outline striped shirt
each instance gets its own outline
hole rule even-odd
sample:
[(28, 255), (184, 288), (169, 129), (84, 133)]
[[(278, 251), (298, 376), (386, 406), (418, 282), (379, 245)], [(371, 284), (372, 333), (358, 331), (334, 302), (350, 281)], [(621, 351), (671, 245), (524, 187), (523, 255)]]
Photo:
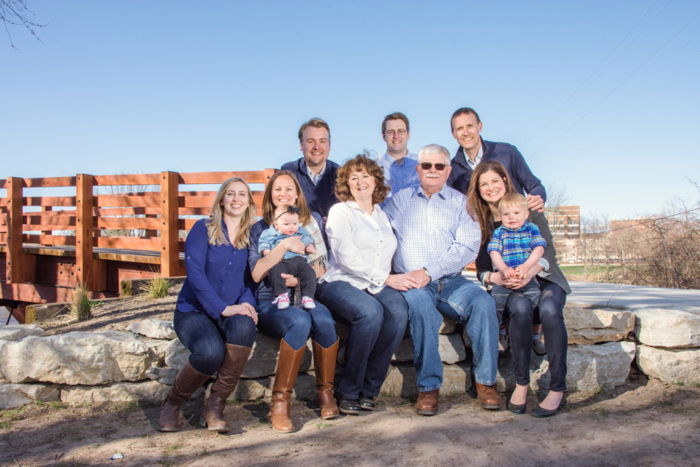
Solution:
[(460, 273), (464, 266), (474, 261), (479, 250), (481, 235), (479, 225), (466, 212), (466, 197), (454, 189), (444, 186), (441, 191), (429, 197), (423, 191), (421, 187), (407, 188), (392, 196), (383, 209), (389, 217), (398, 241), (398, 248), (393, 261), (394, 271), (401, 273), (405, 273), (424, 268), (428, 271), (432, 280)]
[(515, 230), (502, 226), (498, 227), (494, 232), (492, 238), (488, 244), (487, 249), (488, 252), (496, 251), (500, 253), (505, 264), (512, 268), (519, 266), (527, 261), (533, 249), (539, 246), (546, 247), (546, 242), (541, 235), (538, 227), (534, 224), (530, 222), (526, 222), (521, 228)]

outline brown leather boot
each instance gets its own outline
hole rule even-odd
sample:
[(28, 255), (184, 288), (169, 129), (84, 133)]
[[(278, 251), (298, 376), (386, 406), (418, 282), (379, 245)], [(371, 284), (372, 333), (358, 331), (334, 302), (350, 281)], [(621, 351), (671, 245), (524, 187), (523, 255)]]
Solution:
[(489, 386), (483, 385), (479, 383), (476, 383), (476, 390), (478, 398), (481, 404), (482, 408), (489, 410), (497, 410), (501, 408), (501, 398), (497, 391), (495, 385)]
[(246, 347), (233, 344), (226, 344), (226, 354), (222, 365), (219, 369), (217, 379), (211, 386), (210, 393), (205, 406), (204, 415), (208, 430), (223, 433), (227, 433), (230, 429), (224, 418), (223, 412), (226, 401), (235, 388), (238, 382), (251, 351), (251, 347)]
[(430, 416), (438, 414), (439, 394), (439, 389), (430, 391), (420, 392), (419, 393), (415, 406), (418, 414), (426, 416)]
[(333, 386), (337, 355), (340, 340), (336, 340), (336, 342), (327, 348), (322, 347), (319, 343), (312, 341), (313, 354), (314, 358), (314, 369), (316, 377), (316, 390), (319, 402), (321, 418), (328, 420), (339, 416), (339, 409), (333, 394)]
[(281, 339), (278, 359), (269, 414), (272, 426), (275, 431), (288, 433), (294, 431), (294, 427), (290, 417), (291, 396), (294, 386), (302, 361), (306, 346), (302, 346), (299, 350), (296, 351), (289, 346), (284, 339)]
[(175, 378), (175, 381), (164, 402), (161, 408), (159, 416), (159, 430), (165, 432), (177, 431), (181, 428), (180, 417), (180, 407), (189, 399), (193, 392), (207, 380), (209, 376), (199, 372), (191, 366), (187, 361)]

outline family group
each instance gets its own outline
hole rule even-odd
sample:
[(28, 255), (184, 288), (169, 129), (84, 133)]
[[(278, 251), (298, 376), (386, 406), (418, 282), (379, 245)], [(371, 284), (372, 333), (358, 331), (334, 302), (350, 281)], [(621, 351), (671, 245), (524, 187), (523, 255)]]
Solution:
[[(431, 143), (414, 154), (407, 147), (410, 136), (409, 119), (400, 111), (386, 116), (380, 127), (387, 151), (376, 160), (361, 153), (340, 166), (328, 159), (331, 144), (330, 129), (325, 121), (315, 118), (302, 124), (298, 133), (302, 158), (285, 164), (267, 182), (258, 219), (249, 185), (235, 177), (221, 184), (208, 218), (196, 222), (184, 244), (187, 277), (178, 298), (174, 318), (175, 332), (192, 355), (179, 373), (161, 409), (159, 423), (162, 432), (181, 428), (180, 408), (199, 387), (215, 376), (203, 411), (208, 430), (226, 432), (230, 429), (223, 414), (226, 400), (234, 390), (250, 354), (257, 330), (281, 340), (268, 417), (274, 430), (292, 433), (291, 397), (307, 344), (311, 338), (320, 417), (327, 419), (374, 410), (394, 352), (406, 334), (412, 340), (418, 389), (417, 414), (437, 415), (442, 374), (438, 332), (446, 316), (464, 326), (471, 343), (476, 394), (483, 409), (498, 410), (503, 404), (495, 385), (500, 347), (510, 346), (517, 383), (505, 406), (513, 413), (526, 413), (531, 351), (548, 355), (550, 377), (549, 393), (530, 412), (535, 417), (553, 416), (562, 408), (565, 388), (567, 339), (563, 310), (569, 286), (558, 266), (549, 228), (543, 213), (547, 193), (518, 150), (510, 144), (486, 141), (481, 137), (482, 123), (474, 108), (457, 109), (450, 119), (451, 131), (460, 147), (453, 158), (445, 147)], [(344, 366), (335, 371), (339, 344), (335, 321), (345, 324), (349, 330), (344, 347)], [(479, 284), (462, 275), (465, 265), (476, 262)]]

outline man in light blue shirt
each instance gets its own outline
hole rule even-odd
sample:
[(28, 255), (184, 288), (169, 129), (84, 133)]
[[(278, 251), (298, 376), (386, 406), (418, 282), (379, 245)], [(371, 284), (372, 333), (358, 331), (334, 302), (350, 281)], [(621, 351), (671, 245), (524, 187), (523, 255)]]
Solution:
[(419, 182), (416, 170), (417, 160), (417, 155), (409, 152), (407, 146), (410, 135), (409, 120), (402, 112), (395, 112), (386, 116), (382, 123), (382, 136), (386, 144), (386, 151), (384, 155), (380, 156), (378, 162), (383, 169), (385, 180), (391, 188), (390, 196), (407, 187), (417, 187)]
[(475, 260), (479, 250), (481, 237), (479, 225), (466, 213), (466, 196), (445, 185), (451, 171), (449, 150), (439, 145), (427, 145), (419, 151), (417, 171), (420, 182), (419, 187), (402, 189), (388, 201), (384, 209), (390, 219), (398, 240), (398, 246), (394, 259), (394, 270), (406, 277), (404, 296), (409, 306), (409, 324), (413, 345), (419, 395), (416, 407), (419, 414), (432, 416), (438, 412), (439, 389), (442, 383), (442, 364), (438, 348), (438, 332), (445, 316), (465, 324), (473, 349), (473, 365), (478, 397), (483, 408), (500, 409), (501, 399), (495, 389), (498, 354), (498, 325), (494, 301), (482, 288), (461, 276), (462, 267)]

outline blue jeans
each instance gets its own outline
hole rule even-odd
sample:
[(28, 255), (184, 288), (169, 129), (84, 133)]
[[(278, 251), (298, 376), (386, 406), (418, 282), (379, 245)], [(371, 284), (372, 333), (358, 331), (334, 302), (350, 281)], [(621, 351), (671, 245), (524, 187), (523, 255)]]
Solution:
[(454, 275), (432, 281), (425, 287), (403, 292), (409, 308), (409, 325), (414, 351), (414, 364), (416, 369), (418, 390), (422, 392), (438, 389), (442, 383), (442, 364), (438, 348), (438, 333), (444, 316), (466, 325), (467, 332), (472, 344), (474, 374), (477, 382), (489, 386), (495, 384), (498, 360), (498, 324), (494, 301), (484, 290), (459, 275)]
[(323, 305), (317, 303), (314, 309), (306, 310), (293, 306), (280, 311), (272, 301), (268, 300), (259, 302), (256, 309), (258, 313), (258, 327), (264, 334), (284, 339), (293, 350), (298, 350), (305, 345), (309, 337), (325, 348), (334, 344), (337, 340), (334, 320), (327, 308)]
[(372, 398), (378, 396), (382, 384), (386, 377), (393, 353), (404, 336), (408, 317), (408, 305), (399, 291), (386, 287), (375, 295), (359, 289), (344, 281), (334, 281), (319, 284), (316, 297), (329, 308), (336, 319), (348, 325), (350, 329), (346, 344), (345, 355), (345, 364), (336, 382), (336, 391), (342, 399), (357, 400), (363, 397)]
[(534, 278), (523, 287), (517, 290), (511, 289), (498, 285), (494, 285), (491, 290), (490, 294), (494, 298), (499, 325), (499, 329), (504, 326), (504, 322), (503, 318), (505, 309), (510, 295), (516, 291), (526, 297), (531, 302), (533, 307), (537, 306), (540, 296), (540, 288), (539, 283), (536, 278)]
[(249, 316), (237, 315), (229, 317), (224, 317), (217, 321), (204, 313), (194, 311), (190, 312), (174, 311), (174, 329), (181, 342), (191, 353), (189, 360), (192, 367), (201, 373), (211, 375), (217, 372), (223, 362), (226, 353), (225, 344), (233, 344), (251, 348), (254, 342), (256, 331), (254, 322)]

